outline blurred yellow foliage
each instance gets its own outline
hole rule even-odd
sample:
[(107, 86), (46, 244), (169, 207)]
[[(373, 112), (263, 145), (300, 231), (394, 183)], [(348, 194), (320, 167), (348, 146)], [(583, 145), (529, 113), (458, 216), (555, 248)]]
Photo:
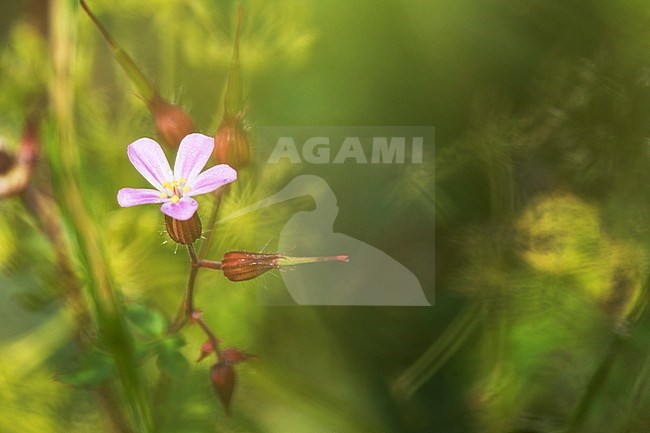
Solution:
[(526, 263), (538, 271), (556, 275), (570, 275), (576, 278), (579, 289), (592, 299), (608, 313), (616, 317), (626, 317), (633, 312), (641, 298), (643, 279), (647, 271), (647, 257), (643, 250), (629, 241), (612, 239), (603, 229), (598, 211), (594, 206), (569, 193), (559, 192), (542, 196), (533, 201), (523, 212), (516, 225), (519, 254)]

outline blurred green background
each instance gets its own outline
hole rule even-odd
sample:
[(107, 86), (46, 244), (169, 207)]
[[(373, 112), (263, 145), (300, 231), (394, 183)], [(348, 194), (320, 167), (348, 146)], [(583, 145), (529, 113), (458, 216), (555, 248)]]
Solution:
[[(258, 355), (259, 359), (238, 366), (232, 417), (226, 418), (209, 382), (208, 363), (194, 364), (204, 337), (195, 325), (169, 336), (164, 332), (182, 300), (189, 259), (165, 234), (162, 216), (156, 206), (119, 209), (115, 197), (119, 187), (145, 185), (126, 158), (126, 145), (143, 136), (156, 137), (151, 114), (91, 21), (74, 0), (1, 1), (0, 5), (0, 151), (9, 156), (18, 151), (27, 121), (36, 112), (41, 151), (27, 190), (0, 200), (0, 401), (0, 432), (202, 432), (393, 433), (426, 432), (645, 432), (650, 427), (648, 385), (650, 324), (646, 311), (649, 235), (650, 8), (643, 0), (610, 2), (518, 0), (358, 1), (88, 1), (100, 21), (164, 96), (187, 110), (199, 131), (214, 136), (220, 121), (239, 4), (244, 12), (240, 51), (248, 123), (256, 156), (269, 155), (268, 143), (254, 141), (256, 127), (271, 125), (314, 126), (436, 126), (436, 148), (425, 147), (423, 164), (265, 165), (263, 159), (243, 170), (221, 205), (226, 214), (276, 192), (297, 174), (316, 174), (327, 181), (337, 196), (339, 211), (334, 230), (378, 247), (415, 273), (433, 307), (266, 307), (257, 304), (257, 290), (270, 290), (282, 282), (271, 274), (243, 284), (228, 283), (220, 273), (200, 272), (196, 303), (224, 343)], [(243, 220), (216, 226), (209, 257), (216, 260), (230, 249), (273, 250), (285, 222), (296, 212), (313, 208), (310, 200), (293, 200)], [(203, 197), (199, 212), (206, 222), (211, 203)]]

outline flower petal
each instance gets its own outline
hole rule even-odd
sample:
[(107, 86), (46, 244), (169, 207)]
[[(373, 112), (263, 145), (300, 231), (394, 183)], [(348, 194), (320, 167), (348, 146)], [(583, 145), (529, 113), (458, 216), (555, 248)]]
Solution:
[(120, 206), (124, 207), (128, 207), (142, 204), (159, 203), (162, 201), (159, 191), (151, 189), (122, 188), (118, 191), (117, 200)]
[(210, 192), (224, 185), (232, 182), (237, 179), (237, 173), (233, 168), (226, 164), (220, 164), (209, 169), (199, 175), (190, 182), (188, 180), (188, 185), (191, 189), (185, 195), (193, 196)]
[(190, 197), (184, 196), (180, 201), (176, 203), (168, 202), (164, 203), (161, 207), (161, 211), (165, 214), (175, 219), (183, 221), (187, 220), (193, 216), (196, 211), (198, 207), (197, 201)]
[(199, 174), (207, 162), (212, 153), (214, 146), (214, 139), (205, 135), (197, 133), (193, 133), (186, 136), (180, 143), (174, 167), (174, 175), (176, 180), (184, 179), (189, 182)]
[(163, 151), (158, 143), (149, 138), (141, 138), (130, 144), (127, 151), (129, 159), (138, 172), (153, 186), (162, 191), (162, 183), (173, 180), (171, 169)]

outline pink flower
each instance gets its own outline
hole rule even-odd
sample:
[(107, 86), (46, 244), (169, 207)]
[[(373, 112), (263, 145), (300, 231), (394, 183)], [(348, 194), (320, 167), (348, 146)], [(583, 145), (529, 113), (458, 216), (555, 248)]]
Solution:
[(192, 133), (182, 139), (177, 154), (173, 172), (159, 144), (150, 138), (141, 138), (130, 144), (127, 151), (129, 159), (138, 172), (156, 189), (145, 189), (123, 188), (118, 192), (117, 199), (121, 207), (128, 207), (143, 204), (162, 203), (161, 212), (177, 220), (187, 220), (193, 216), (198, 207), (198, 202), (191, 197), (197, 195), (211, 192), (224, 185), (233, 182), (237, 177), (236, 171), (225, 163), (212, 167), (201, 173), (214, 148), (214, 139), (199, 133)]

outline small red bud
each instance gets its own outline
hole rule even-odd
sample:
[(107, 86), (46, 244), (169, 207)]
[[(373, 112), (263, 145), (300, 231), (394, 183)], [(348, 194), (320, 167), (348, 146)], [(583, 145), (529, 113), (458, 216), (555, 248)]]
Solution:
[(243, 123), (241, 114), (234, 115), (226, 113), (218, 129), (215, 139), (215, 145), (213, 153), (213, 157), (217, 163), (225, 163), (239, 170), (249, 164), (251, 156), (249, 139)]
[(175, 219), (165, 214), (165, 224), (167, 232), (172, 239), (179, 244), (188, 245), (199, 239), (202, 233), (202, 227), (201, 220), (196, 212), (190, 219), (184, 221)]
[(235, 364), (243, 362), (250, 359), (256, 359), (255, 356), (239, 350), (235, 348), (228, 348), (221, 351), (220, 355), (220, 359), (225, 363), (231, 364)]
[(199, 308), (192, 311), (190, 316), (193, 322), (196, 322), (200, 320), (203, 313), (203, 310)]
[(230, 405), (235, 386), (235, 371), (231, 364), (220, 362), (214, 365), (213, 365), (210, 371), (210, 378), (213, 386), (224, 408), (226, 415), (230, 416)]
[(195, 361), (198, 363), (201, 362), (201, 361), (212, 353), (213, 353), (214, 349), (212, 342), (210, 340), (206, 340), (201, 346), (199, 358)]
[(201, 320), (201, 316), (203, 313), (203, 309), (201, 308), (196, 308), (190, 315), (191, 320), (192, 318), (192, 323), (195, 323)]
[(186, 112), (178, 106), (170, 103), (156, 95), (152, 99), (149, 105), (150, 110), (154, 118), (156, 129), (163, 142), (171, 148), (176, 149), (184, 137), (194, 131), (194, 125), (192, 120)]

